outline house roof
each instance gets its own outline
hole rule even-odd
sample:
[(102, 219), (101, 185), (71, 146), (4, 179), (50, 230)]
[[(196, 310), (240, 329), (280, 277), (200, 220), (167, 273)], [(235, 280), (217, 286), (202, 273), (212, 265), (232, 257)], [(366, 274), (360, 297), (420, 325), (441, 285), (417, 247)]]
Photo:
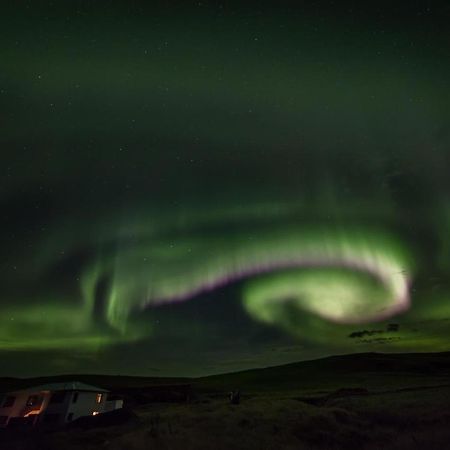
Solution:
[(97, 393), (106, 392), (110, 392), (107, 390), (102, 388), (76, 381), (66, 382), (51, 383), (34, 386), (27, 387), (22, 389), (17, 389), (10, 392), (30, 392), (28, 393), (47, 391), (80, 391), (99, 392)]

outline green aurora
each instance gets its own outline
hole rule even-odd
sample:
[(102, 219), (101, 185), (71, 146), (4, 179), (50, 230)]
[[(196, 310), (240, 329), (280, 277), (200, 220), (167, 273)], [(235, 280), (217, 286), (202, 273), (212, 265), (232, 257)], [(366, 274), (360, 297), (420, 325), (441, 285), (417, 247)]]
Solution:
[(69, 6), (26, 7), (12, 6), (1, 16), (0, 71), (2, 247), (0, 310), (0, 354), (4, 363), (0, 375), (98, 371), (135, 374), (196, 375), (281, 363), (336, 353), (370, 351), (450, 351), (450, 199), (449, 172), (450, 65), (446, 56), (448, 32), (441, 28), (448, 6), (439, 6), (425, 17), (410, 16), (381, 20), (371, 1), (372, 15), (337, 8), (324, 1), (318, 10), (305, 7), (261, 8), (197, 6), (191, 9), (116, 5), (107, 11), (77, 1)]

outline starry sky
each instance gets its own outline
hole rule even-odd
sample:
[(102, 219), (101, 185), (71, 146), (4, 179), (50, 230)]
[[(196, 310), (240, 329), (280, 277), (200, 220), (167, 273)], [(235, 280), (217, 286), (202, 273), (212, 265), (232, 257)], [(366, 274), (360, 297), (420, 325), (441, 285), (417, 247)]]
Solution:
[(447, 2), (417, 1), (408, 6), (385, 1), (322, 1), (282, 2), (182, 2), (106, 2), (13, 2), (3, 8), (0, 20), (0, 201), (1, 205), (0, 376), (25, 376), (81, 372), (157, 376), (196, 376), (285, 363), (337, 354), (371, 351), (402, 352), (450, 350), (450, 76), (448, 19), (450, 7)]

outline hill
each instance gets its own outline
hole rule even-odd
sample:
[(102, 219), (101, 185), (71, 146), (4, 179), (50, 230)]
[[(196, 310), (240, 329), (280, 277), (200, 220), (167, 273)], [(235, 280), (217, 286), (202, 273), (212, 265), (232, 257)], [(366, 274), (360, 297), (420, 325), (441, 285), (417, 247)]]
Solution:
[(69, 374), (54, 376), (27, 378), (0, 377), (0, 392), (4, 392), (47, 383), (77, 380), (85, 383), (99, 386), (112, 391), (119, 391), (169, 386), (190, 385), (201, 391), (226, 391), (233, 387), (253, 391), (314, 390), (328, 390), (341, 387), (349, 383), (356, 387), (365, 387), (378, 390), (396, 386), (411, 387), (423, 384), (430, 386), (450, 383), (450, 352), (442, 353), (414, 353), (396, 354), (368, 353), (341, 355), (271, 367), (256, 369), (197, 378), (177, 377), (145, 377), (92, 374)]
[(350, 384), (356, 387), (363, 387), (378, 390), (384, 390), (397, 387), (432, 386), (450, 383), (450, 352), (442, 353), (417, 353), (395, 354), (367, 353), (333, 356), (316, 360), (307, 361), (278, 366), (212, 376), (197, 379), (195, 385), (202, 389), (209, 390), (223, 390), (229, 386), (252, 391), (268, 391), (299, 390), (303, 391), (330, 390)]

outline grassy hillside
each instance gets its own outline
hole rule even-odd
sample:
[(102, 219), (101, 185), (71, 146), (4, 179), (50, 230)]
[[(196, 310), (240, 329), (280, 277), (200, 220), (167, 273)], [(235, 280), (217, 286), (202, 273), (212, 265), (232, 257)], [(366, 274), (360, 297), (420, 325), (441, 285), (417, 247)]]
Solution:
[[(450, 353), (435, 354), (365, 354), (330, 357), (319, 360), (195, 379), (164, 379), (129, 377), (112, 377), (97, 375), (55, 377), (21, 380), (3, 379), (4, 386), (19, 383), (31, 384), (75, 378), (88, 383), (109, 387), (117, 392), (125, 392), (129, 412), (123, 415), (124, 419), (109, 423), (98, 416), (90, 419), (89, 426), (74, 423), (71, 427), (50, 432), (33, 431), (16, 433), (0, 429), (0, 448), (11, 450), (89, 450), (100, 449), (123, 450), (211, 450), (241, 449), (245, 450), (296, 449), (304, 450), (339, 449), (424, 449), (430, 450), (447, 448), (450, 438)], [(182, 402), (176, 395), (162, 401), (150, 393), (166, 392), (191, 383), (195, 395)], [(242, 389), (242, 402), (237, 405), (230, 404), (228, 397), (229, 389)]]
[(310, 391), (331, 390), (348, 386), (366, 388), (378, 391), (400, 387), (434, 386), (450, 383), (450, 352), (442, 353), (379, 354), (375, 353), (368, 353), (337, 356), (274, 367), (213, 376), (199, 379), (195, 384), (199, 389), (210, 390), (222, 390), (231, 387), (251, 391), (278, 391), (289, 390)]
[(53, 382), (71, 381), (75, 380), (113, 390), (144, 388), (156, 386), (193, 384), (194, 388), (204, 391), (220, 391), (238, 388), (251, 391), (309, 390), (338, 388), (348, 384), (357, 387), (365, 387), (381, 390), (399, 385), (403, 387), (426, 385), (441, 385), (450, 380), (450, 352), (443, 353), (418, 353), (394, 354), (368, 353), (334, 356), (316, 360), (299, 362), (280, 366), (257, 369), (198, 378), (169, 378), (102, 375), (98, 374), (66, 375), (21, 379), (8, 377), (0, 378), (0, 392)]
[(291, 450), (359, 449), (372, 450), (387, 449), (398, 450), (415, 449), (440, 450), (447, 448), (450, 437), (450, 388), (436, 388), (431, 389), (360, 396), (349, 396), (331, 399), (321, 406), (309, 405), (287, 391), (282, 394), (264, 393), (245, 396), (240, 405), (231, 405), (225, 396), (210, 397), (205, 395), (193, 402), (177, 404), (159, 403), (143, 405), (134, 409), (137, 418), (116, 426), (102, 426), (86, 429), (76, 427), (49, 433), (22, 434), (18, 436), (0, 436), (0, 448), (11, 450), (91, 450), (98, 449), (121, 450), (211, 450), (227, 450), (231, 449), (254, 450), (286, 449)]

